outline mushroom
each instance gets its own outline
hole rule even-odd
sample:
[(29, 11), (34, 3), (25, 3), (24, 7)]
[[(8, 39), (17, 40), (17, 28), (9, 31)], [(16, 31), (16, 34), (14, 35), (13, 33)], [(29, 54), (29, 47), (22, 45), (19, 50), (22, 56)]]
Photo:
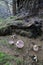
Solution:
[(38, 51), (39, 49), (39, 47), (37, 45), (33, 45), (33, 49), (34, 51)]
[(19, 48), (23, 48), (24, 46), (24, 42), (22, 40), (18, 40), (16, 43), (16, 47)]
[(32, 58), (33, 61), (37, 62), (38, 60), (37, 56), (35, 55), (33, 55)]
[(12, 40), (10, 40), (9, 43), (10, 45), (14, 45), (14, 41)]

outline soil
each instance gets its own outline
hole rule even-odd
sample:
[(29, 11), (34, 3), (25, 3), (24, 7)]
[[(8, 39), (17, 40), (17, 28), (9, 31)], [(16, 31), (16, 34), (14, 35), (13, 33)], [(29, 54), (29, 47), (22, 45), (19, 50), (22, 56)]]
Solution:
[[(33, 54), (37, 55), (39, 60), (43, 60), (43, 40), (40, 39), (43, 37), (36, 38), (38, 39), (30, 38), (32, 39), (25, 37), (23, 37), (19, 35), (16, 36), (18, 37), (13, 39), (11, 36), (13, 35), (8, 35), (10, 36), (1, 36), (0, 39), (0, 51), (3, 52), (4, 52), (10, 55), (16, 56), (21, 58), (25, 57), (25, 59), (26, 61), (30, 61), (31, 58), (29, 58), (29, 55), (35, 55)], [(38, 45), (41, 46), (41, 50), (37, 51), (39, 52), (35, 52), (31, 49), (31, 45), (33, 42)], [(18, 49), (15, 45), (15, 44), (17, 41), (18, 40), (23, 40), (24, 42), (24, 47), (22, 49)], [(10, 45), (9, 42), (9, 40), (14, 40), (14, 45)], [(28, 60), (27, 59), (28, 57)]]

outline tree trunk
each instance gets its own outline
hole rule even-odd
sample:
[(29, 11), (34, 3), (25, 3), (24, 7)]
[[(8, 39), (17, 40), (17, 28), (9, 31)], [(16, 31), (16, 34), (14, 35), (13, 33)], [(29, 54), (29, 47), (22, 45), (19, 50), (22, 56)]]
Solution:
[(17, 14), (16, 13), (16, 0), (13, 0), (13, 15)]
[[(30, 13), (33, 13), (34, 15), (37, 15), (39, 11), (39, 8), (43, 8), (43, 0), (17, 0), (17, 6), (19, 11), (20, 11), (20, 9), (23, 9), (24, 8), (25, 10), (29, 10), (30, 11)], [(15, 15), (16, 14), (16, 0), (13, 0), (13, 15)], [(22, 5), (22, 6), (21, 5)], [(21, 6), (21, 7), (20, 6)]]

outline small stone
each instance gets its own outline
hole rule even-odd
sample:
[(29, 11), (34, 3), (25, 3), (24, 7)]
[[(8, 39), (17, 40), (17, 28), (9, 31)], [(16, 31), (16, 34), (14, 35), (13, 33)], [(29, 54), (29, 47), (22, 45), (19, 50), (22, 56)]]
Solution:
[(24, 42), (22, 40), (18, 40), (16, 44), (16, 47), (19, 48), (23, 48), (24, 46)]

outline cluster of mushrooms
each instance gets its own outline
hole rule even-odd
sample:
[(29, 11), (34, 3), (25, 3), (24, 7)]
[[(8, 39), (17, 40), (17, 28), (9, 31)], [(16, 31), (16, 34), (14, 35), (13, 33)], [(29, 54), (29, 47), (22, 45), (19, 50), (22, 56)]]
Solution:
[[(20, 40), (18, 40), (15, 44), (17, 48), (21, 48), (20, 49), (24, 47), (24, 41)], [(34, 44), (33, 44), (32, 48), (34, 52), (35, 50), (35, 52), (39, 51), (40, 47), (38, 45)], [(32, 59), (37, 62), (37, 57), (38, 56), (34, 55), (33, 54)], [(10, 45), (14, 45), (14, 40), (10, 40), (9, 43)], [(14, 39), (14, 37), (17, 38), (16, 35), (12, 35), (14, 36), (10, 36)]]
[[(24, 42), (22, 40), (18, 40), (16, 43), (13, 41), (15, 40), (9, 40), (9, 44), (12, 45), (14, 45), (14, 43), (18, 49), (19, 48), (23, 48), (24, 46)], [(15, 36), (16, 39), (16, 35), (15, 35), (11, 36), (13, 39), (14, 39)]]

